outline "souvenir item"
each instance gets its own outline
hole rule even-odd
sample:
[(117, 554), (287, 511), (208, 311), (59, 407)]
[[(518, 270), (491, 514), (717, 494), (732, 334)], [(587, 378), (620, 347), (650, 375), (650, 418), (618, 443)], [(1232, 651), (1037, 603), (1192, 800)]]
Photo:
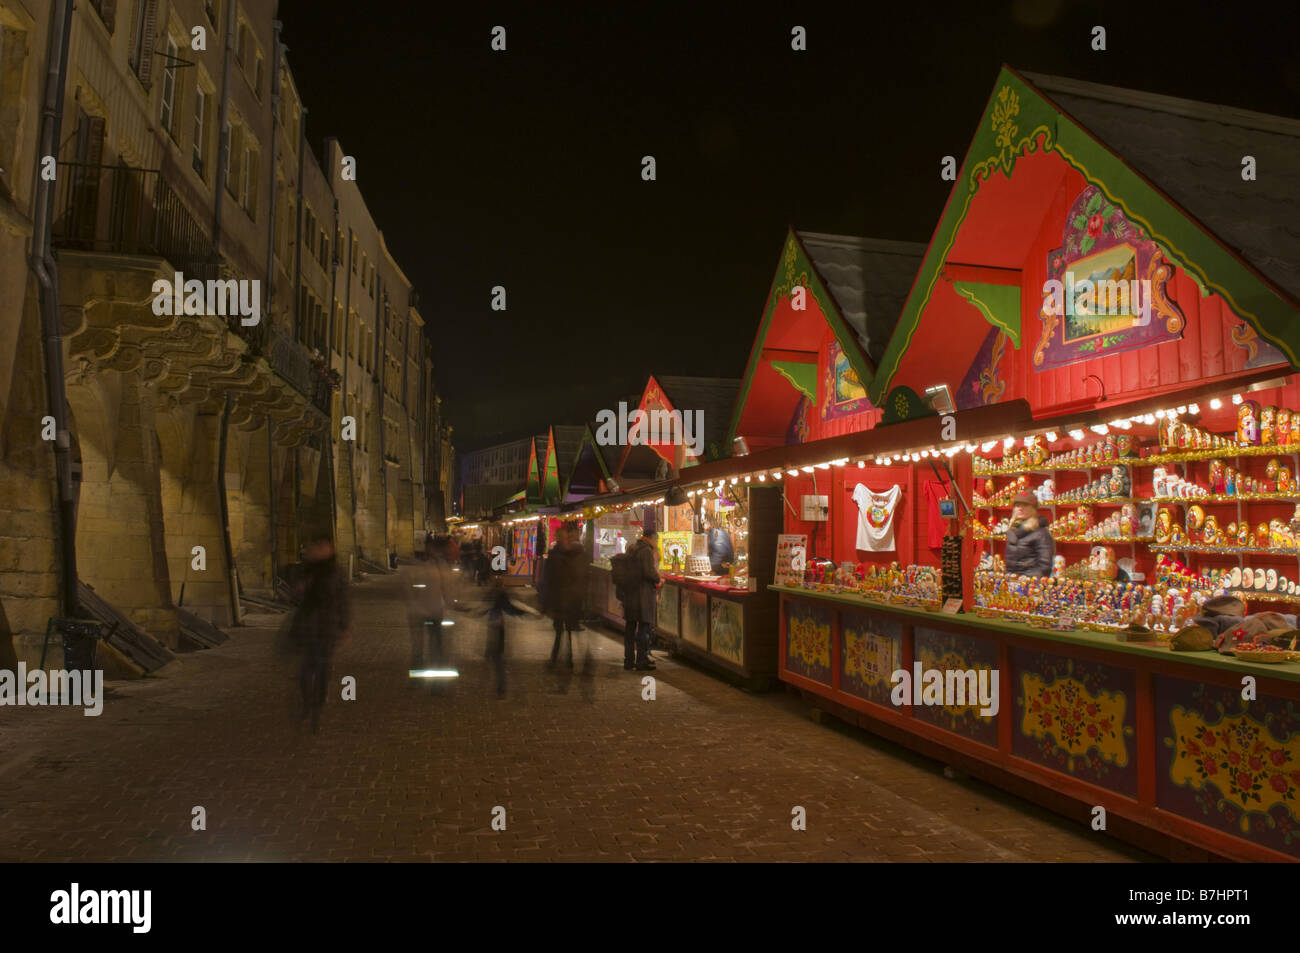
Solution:
[(1279, 579), (1278, 575), (1275, 569), (1270, 568), (1267, 572), (1265, 591), (1272, 592), (1276, 592), (1278, 587)]
[(1275, 421), (1275, 430), (1278, 444), (1282, 446), (1288, 446), (1292, 439), (1291, 434), (1292, 414), (1290, 410), (1279, 407)]
[(1189, 425), (1182, 423), (1176, 423), (1174, 429), (1174, 441), (1177, 449), (1181, 451), (1191, 449), (1192, 447), (1192, 438), (1191, 429)]
[(1280, 461), (1275, 457), (1268, 460), (1265, 471), (1266, 477), (1270, 480), (1277, 480), (1280, 467)]
[(1260, 444), (1259, 416), (1260, 410), (1258, 402), (1253, 400), (1244, 400), (1238, 407), (1237, 443), (1241, 445), (1248, 446), (1256, 446)]
[(1289, 468), (1285, 466), (1280, 466), (1278, 470), (1277, 481), (1277, 491), (1280, 493), (1287, 493), (1294, 492), (1296, 488), (1294, 484), (1291, 472)]
[(888, 490), (878, 493), (859, 483), (854, 489), (852, 498), (859, 508), (859, 514), (856, 549), (868, 551), (891, 551), (895, 549), (893, 520), (897, 505), (902, 495), (902, 488), (898, 485), (891, 486)]
[(1171, 529), (1169, 543), (1178, 547), (1187, 543), (1187, 535), (1182, 525), (1174, 524)]
[(1262, 548), (1268, 548), (1270, 535), (1268, 525), (1262, 522), (1257, 525), (1255, 533), (1255, 544)]
[(1228, 584), (1229, 588), (1236, 589), (1241, 588), (1243, 581), (1243, 572), (1241, 567), (1232, 567), (1229, 574), (1229, 580)]
[(1213, 515), (1209, 515), (1205, 518), (1201, 534), (1201, 538), (1204, 543), (1208, 545), (1217, 545), (1221, 543), (1216, 517)]
[(1254, 570), (1248, 567), (1241, 571), (1240, 585), (1244, 588), (1253, 588), (1254, 582)]
[(1277, 409), (1272, 404), (1261, 408), (1259, 421), (1260, 443), (1264, 445), (1274, 445), (1276, 438), (1275, 424)]
[(1134, 451), (1133, 435), (1127, 433), (1123, 433), (1117, 436), (1116, 447), (1118, 455), (1122, 458), (1131, 457)]
[(1260, 570), (1256, 570), (1254, 584), (1255, 591), (1264, 591), (1267, 583), (1267, 575), (1265, 571), (1261, 569)]
[(1220, 460), (1216, 459), (1210, 461), (1209, 468), (1210, 492), (1216, 494), (1222, 494), (1224, 491), (1225, 477), (1224, 470), (1224, 463)]
[(1229, 468), (1225, 470), (1225, 481), (1224, 494), (1229, 495), (1235, 495), (1237, 491), (1237, 473), (1233, 470)]
[(1156, 522), (1155, 538), (1158, 543), (1168, 543), (1170, 540), (1172, 525), (1172, 519), (1170, 511), (1162, 507), (1158, 512)]
[(1153, 488), (1153, 495), (1157, 497), (1165, 497), (1168, 493), (1168, 475), (1167, 470), (1163, 467), (1155, 467), (1152, 472)]
[(1251, 535), (1251, 531), (1248, 522), (1244, 521), (1239, 525), (1236, 541), (1236, 546), (1245, 547), (1250, 545)]
[(1187, 525), (1189, 533), (1197, 533), (1201, 531), (1205, 523), (1206, 515), (1203, 507), (1198, 504), (1194, 504), (1188, 508)]

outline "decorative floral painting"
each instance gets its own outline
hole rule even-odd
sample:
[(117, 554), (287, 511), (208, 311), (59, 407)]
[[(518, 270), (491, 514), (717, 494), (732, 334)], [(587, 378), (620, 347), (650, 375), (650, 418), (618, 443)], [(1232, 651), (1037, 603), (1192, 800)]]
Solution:
[(712, 625), (710, 639), (710, 652), (739, 665), (743, 663), (743, 607), (740, 603), (720, 598), (711, 598), (710, 603)]
[(666, 583), (658, 590), (657, 597), (656, 626), (659, 631), (674, 635), (678, 634), (679, 626), (678, 616), (679, 608), (679, 587), (670, 583)]
[(1136, 673), (1132, 670), (1015, 648), (1011, 653), (1015, 692), (1015, 728), (1012, 733), (1012, 750), (1016, 756), (1131, 797), (1137, 796), (1137, 776), (1135, 750)]
[(824, 367), (823, 391), (825, 395), (822, 416), (823, 421), (860, 413), (871, 407), (864, 385), (838, 341), (833, 341), (828, 348), (827, 361)]
[(706, 650), (708, 646), (708, 618), (707, 595), (703, 592), (681, 590), (682, 635), (685, 640)]
[(829, 609), (797, 602), (786, 602), (787, 640), (785, 666), (787, 671), (828, 685), (832, 682), (831, 649), (832, 613)]
[[(991, 672), (998, 669), (998, 649), (996, 643), (987, 639), (917, 627), (914, 631), (914, 657), (922, 663), (923, 670)], [(968, 699), (965, 705), (942, 706), (916, 705), (913, 710), (914, 717), (979, 743), (996, 748), (998, 741), (998, 715), (983, 715), (978, 700)], [(999, 692), (1004, 690), (999, 672)]]
[(1168, 677), (1155, 678), (1157, 741), (1157, 804), (1160, 808), (1300, 859), (1300, 717), (1300, 704), (1260, 691), (1257, 701), (1242, 701), (1241, 690)]
[(1059, 285), (1060, 292), (1049, 294), (1045, 286), (1041, 309), (1042, 335), (1032, 357), (1036, 369), (1054, 368), (1150, 345), (1179, 340), (1186, 321), (1177, 305), (1169, 299), (1166, 287), (1174, 271), (1157, 244), (1096, 186), (1089, 185), (1078, 195), (1066, 216), (1061, 246), (1048, 254), (1046, 279)]
[(842, 665), (840, 686), (843, 691), (874, 703), (886, 706), (891, 706), (892, 674), (901, 667), (902, 625), (885, 617), (858, 610), (844, 610), (841, 615)]

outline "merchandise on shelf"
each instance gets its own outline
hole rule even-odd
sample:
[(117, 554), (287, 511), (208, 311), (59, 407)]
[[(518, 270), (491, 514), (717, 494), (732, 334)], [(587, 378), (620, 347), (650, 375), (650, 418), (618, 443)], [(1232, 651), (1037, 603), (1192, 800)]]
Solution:
[(937, 609), (943, 599), (942, 576), (938, 568), (932, 566), (912, 565), (901, 567), (896, 561), (884, 566), (845, 562), (837, 565), (828, 560), (818, 559), (811, 563), (804, 577), (803, 588), (822, 592), (854, 593), (873, 600), (894, 604)]

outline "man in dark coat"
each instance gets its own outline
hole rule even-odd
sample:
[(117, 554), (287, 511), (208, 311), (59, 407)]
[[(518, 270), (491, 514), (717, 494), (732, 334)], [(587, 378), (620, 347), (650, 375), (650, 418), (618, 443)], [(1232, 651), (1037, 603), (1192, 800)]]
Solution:
[(302, 695), (301, 717), (310, 717), (313, 732), (319, 731), (320, 717), (327, 693), (333, 655), (338, 646), (346, 643), (350, 636), (351, 611), (347, 580), (338, 563), (332, 543), (329, 539), (320, 539), (309, 545), (305, 552), (304, 574), (300, 582), (301, 599), (292, 622), (293, 645), (300, 654), (299, 684)]
[(573, 632), (578, 628), (588, 583), (588, 562), (585, 549), (575, 537), (572, 527), (566, 524), (558, 530), (556, 544), (549, 553), (543, 567), (543, 577), (540, 585), (543, 610), (552, 617), (555, 635), (550, 661), (552, 665), (556, 663), (563, 635), (568, 635), (567, 664), (573, 668)]
[(1007, 573), (1029, 576), (1047, 577), (1052, 574), (1055, 551), (1055, 545), (1048, 528), (1048, 523), (1038, 515), (1037, 500), (1032, 494), (1024, 493), (1015, 497), (1013, 513), (1007, 535), (1005, 566)]
[(662, 584), (658, 569), (657, 532), (652, 528), (645, 532), (628, 551), (636, 564), (639, 581), (629, 593), (629, 599), (624, 606), (627, 620), (636, 620), (636, 653), (635, 670), (650, 670), (656, 667), (649, 657), (649, 645), (657, 613), (657, 589)]

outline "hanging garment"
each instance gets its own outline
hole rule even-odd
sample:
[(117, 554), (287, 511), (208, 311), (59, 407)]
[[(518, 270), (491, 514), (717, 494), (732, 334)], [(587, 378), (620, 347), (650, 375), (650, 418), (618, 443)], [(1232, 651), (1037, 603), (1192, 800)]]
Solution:
[(928, 547), (934, 549), (940, 549), (943, 545), (947, 520), (940, 514), (939, 501), (948, 497), (948, 493), (943, 483), (937, 480), (927, 480), (922, 487), (927, 503)]
[(895, 549), (893, 523), (895, 511), (902, 492), (901, 486), (895, 485), (883, 493), (876, 493), (862, 484), (857, 484), (851, 497), (859, 506), (859, 516), (856, 548), (860, 550), (873, 551), (891, 551)]

